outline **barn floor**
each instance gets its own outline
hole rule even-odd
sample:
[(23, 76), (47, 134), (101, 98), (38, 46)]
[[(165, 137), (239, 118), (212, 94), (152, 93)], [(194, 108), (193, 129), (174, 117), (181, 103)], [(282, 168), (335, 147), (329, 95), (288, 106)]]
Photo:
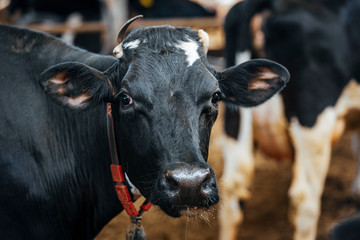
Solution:
[[(245, 204), (245, 221), (239, 228), (238, 240), (291, 240), (293, 229), (287, 218), (288, 199), (287, 194), (291, 179), (291, 164), (274, 162), (257, 152), (255, 176), (252, 188), (253, 197)], [(318, 233), (317, 240), (326, 240), (330, 229), (340, 220), (356, 211), (356, 204), (351, 198), (349, 193), (353, 177), (355, 173), (356, 164), (351, 152), (350, 134), (346, 134), (334, 147), (329, 173), (326, 182), (325, 191), (322, 198), (322, 214), (318, 226)], [(167, 216), (154, 206), (149, 213), (145, 213), (143, 219), (143, 226), (149, 240), (185, 240), (210, 240), (217, 239), (218, 233), (217, 215), (216, 211), (208, 215), (208, 220), (200, 219), (190, 219), (186, 230), (187, 218), (173, 219)], [(125, 232), (130, 219), (123, 213), (113, 219), (96, 238), (96, 240), (114, 240), (125, 239)], [(213, 130), (209, 161), (215, 171), (217, 176), (221, 176), (222, 168), (222, 155), (218, 140), (222, 133), (222, 120), (220, 116)]]

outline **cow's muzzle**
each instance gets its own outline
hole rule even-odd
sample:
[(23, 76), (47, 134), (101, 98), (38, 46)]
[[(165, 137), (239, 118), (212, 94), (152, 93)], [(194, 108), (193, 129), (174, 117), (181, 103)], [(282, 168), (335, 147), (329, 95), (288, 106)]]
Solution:
[(178, 217), (184, 214), (192, 216), (195, 212), (199, 212), (200, 209), (207, 209), (219, 201), (216, 179), (213, 171), (209, 165), (199, 166), (193, 167), (186, 164), (178, 164), (165, 171), (162, 177), (159, 181), (158, 186), (161, 197), (158, 205), (169, 215), (174, 217)]

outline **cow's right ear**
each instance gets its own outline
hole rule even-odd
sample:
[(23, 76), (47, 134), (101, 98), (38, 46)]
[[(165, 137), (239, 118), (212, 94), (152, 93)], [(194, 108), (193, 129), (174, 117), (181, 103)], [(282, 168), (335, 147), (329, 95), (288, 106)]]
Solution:
[(107, 79), (106, 74), (81, 63), (71, 62), (67, 62), (65, 63), (57, 64), (45, 70), (41, 75), (41, 83), (44, 88), (45, 92), (58, 102), (71, 108), (85, 108), (94, 102), (98, 102), (110, 96), (112, 91), (111, 83)]

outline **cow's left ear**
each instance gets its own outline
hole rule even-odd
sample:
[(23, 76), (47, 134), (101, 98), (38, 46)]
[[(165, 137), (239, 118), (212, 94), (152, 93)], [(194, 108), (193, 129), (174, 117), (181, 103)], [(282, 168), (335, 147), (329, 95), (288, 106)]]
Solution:
[(112, 91), (111, 84), (108, 82), (106, 74), (103, 73), (82, 63), (70, 62), (58, 64), (45, 70), (41, 75), (41, 83), (48, 94), (58, 102), (71, 108), (85, 108), (95, 101), (99, 102), (101, 100), (108, 97)]
[(250, 107), (256, 106), (264, 102), (285, 87), (290, 78), (290, 74), (285, 67), (273, 61), (262, 59), (254, 59), (234, 67), (229, 68), (217, 74), (217, 76), (222, 94), (222, 100), (226, 103), (237, 105), (237, 106)]

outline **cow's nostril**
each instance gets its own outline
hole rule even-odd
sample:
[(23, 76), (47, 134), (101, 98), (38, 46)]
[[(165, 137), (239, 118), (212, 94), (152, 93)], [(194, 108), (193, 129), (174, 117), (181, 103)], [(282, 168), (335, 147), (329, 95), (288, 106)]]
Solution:
[(202, 175), (199, 179), (200, 189), (202, 191), (207, 188), (209, 188), (209, 183), (211, 182), (211, 178), (210, 171), (211, 170), (207, 169), (203, 172), (202, 171)]
[(217, 189), (216, 179), (213, 177), (211, 177), (210, 171), (209, 169), (208, 173), (204, 179), (201, 186), (201, 190), (203, 194), (208, 194), (215, 189)]
[(173, 171), (167, 171), (165, 174), (165, 179), (168, 186), (170, 190), (177, 190), (179, 186), (178, 178), (177, 180), (175, 175), (174, 177)]

